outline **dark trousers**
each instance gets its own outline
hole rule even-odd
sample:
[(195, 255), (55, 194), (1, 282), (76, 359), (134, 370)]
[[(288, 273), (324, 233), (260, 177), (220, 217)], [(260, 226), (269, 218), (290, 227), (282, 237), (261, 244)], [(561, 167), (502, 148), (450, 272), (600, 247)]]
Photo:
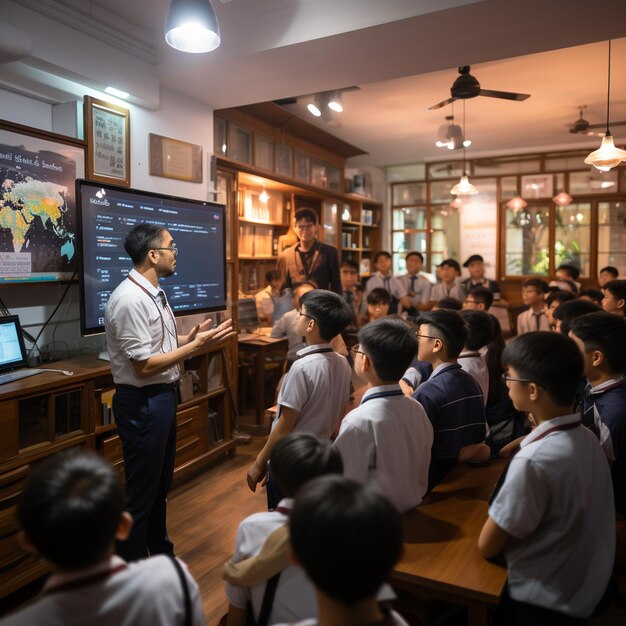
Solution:
[(272, 464), (268, 463), (267, 468), (267, 473), (266, 492), (268, 504), (268, 510), (270, 511), (276, 508), (281, 500), (285, 497), (279, 489), (272, 474), (271, 469), (271, 465)]
[(166, 525), (166, 497), (172, 482), (176, 447), (176, 390), (164, 385), (151, 385), (140, 388), (117, 384), (113, 402), (113, 409), (118, 433), (122, 441), (125, 471), (125, 508), (133, 517), (133, 526), (128, 540), (117, 544), (118, 554), (128, 561), (140, 559), (152, 554), (173, 553), (173, 545), (168, 536)]

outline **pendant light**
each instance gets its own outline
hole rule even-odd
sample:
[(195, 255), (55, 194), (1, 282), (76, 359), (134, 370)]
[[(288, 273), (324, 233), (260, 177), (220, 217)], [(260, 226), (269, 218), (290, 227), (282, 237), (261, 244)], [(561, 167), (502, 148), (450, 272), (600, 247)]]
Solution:
[(601, 143), (601, 147), (588, 155), (584, 162), (589, 165), (592, 165), (601, 171), (607, 171), (626, 160), (626, 151), (615, 147), (612, 135), (610, 131), (609, 124), (610, 90), (611, 66), (611, 40), (609, 40), (608, 67), (607, 110), (606, 131)]
[(566, 206), (570, 205), (573, 201), (573, 197), (563, 190), (552, 198), (552, 199), (555, 204), (559, 206)]
[(178, 50), (190, 53), (202, 53), (212, 51), (220, 45), (220, 33), (218, 21), (210, 0), (171, 0), (165, 28), (165, 39), (170, 46)]
[(527, 201), (522, 198), (517, 190), (515, 196), (506, 203), (507, 207), (513, 210), (519, 210), (523, 209), (528, 205)]
[[(479, 192), (475, 186), (469, 182), (466, 166), (466, 147), (464, 142), (463, 144), (463, 174), (459, 182), (451, 189), (450, 193), (457, 196), (474, 195), (478, 194)], [(465, 112), (465, 99), (463, 102), (463, 137), (466, 133)]]

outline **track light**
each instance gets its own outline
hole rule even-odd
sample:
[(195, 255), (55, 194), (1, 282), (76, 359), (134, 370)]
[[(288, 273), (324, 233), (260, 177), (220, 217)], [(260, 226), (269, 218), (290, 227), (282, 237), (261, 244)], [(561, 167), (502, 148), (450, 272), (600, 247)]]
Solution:
[(317, 105), (314, 103), (309, 103), (307, 106), (308, 111), (313, 115), (316, 117), (320, 117), (321, 116), (321, 112)]
[(181, 51), (191, 53), (202, 53), (212, 51), (220, 45), (220, 33), (218, 21), (210, 0), (172, 0), (170, 6), (165, 28), (165, 39), (170, 46)]
[(330, 98), (328, 102), (328, 107), (333, 111), (339, 113), (343, 112), (343, 106), (340, 92), (335, 92)]

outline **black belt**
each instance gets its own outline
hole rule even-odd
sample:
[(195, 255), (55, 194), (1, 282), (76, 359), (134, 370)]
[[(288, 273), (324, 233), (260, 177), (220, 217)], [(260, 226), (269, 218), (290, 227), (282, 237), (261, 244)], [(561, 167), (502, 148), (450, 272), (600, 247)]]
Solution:
[(160, 393), (166, 391), (176, 391), (179, 386), (179, 380), (168, 383), (161, 383), (148, 385), (139, 387), (140, 386), (136, 386), (124, 384), (116, 384), (116, 388), (129, 390), (134, 391), (140, 391), (150, 393)]

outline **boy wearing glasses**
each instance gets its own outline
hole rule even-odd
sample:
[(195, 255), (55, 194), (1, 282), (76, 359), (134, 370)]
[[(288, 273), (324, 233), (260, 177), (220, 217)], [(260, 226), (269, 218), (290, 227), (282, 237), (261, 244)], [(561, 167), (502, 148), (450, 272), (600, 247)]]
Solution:
[(615, 549), (615, 513), (609, 468), (597, 438), (581, 424), (580, 416), (571, 412), (579, 381), (583, 373), (583, 359), (575, 342), (559, 333), (539, 331), (518, 336), (504, 350), (503, 363), (508, 370), (506, 379), (515, 409), (532, 413), (535, 429), (522, 441), (520, 451), (511, 459), (501, 486), (492, 502), (478, 542), (478, 547), (486, 559), (504, 554), (508, 570), (508, 588), (500, 609), (502, 618), (495, 623), (547, 625), (584, 624), (604, 594), (612, 572)]
[(299, 242), (281, 252), (278, 259), (277, 268), (284, 279), (284, 286), (290, 288), (295, 284), (310, 282), (320, 289), (328, 289), (338, 294), (342, 293), (339, 265), (338, 249), (328, 244), (317, 241), (317, 233), (318, 215), (311, 209), (304, 208), (296, 211), (295, 216), (295, 229), (299, 238)]
[[(273, 448), (279, 439), (291, 431), (311, 433), (321, 439), (329, 439), (334, 432), (349, 400), (350, 392), (351, 369), (346, 358), (334, 352), (330, 342), (334, 337), (342, 332), (352, 319), (352, 310), (340, 295), (326, 290), (317, 289), (301, 295), (295, 331), (305, 338), (307, 347), (298, 352), (299, 358), (293, 364), (285, 377), (278, 396), (278, 412), (267, 441), (247, 473), (247, 485), (254, 492), (258, 483), (262, 481), (268, 471), (268, 462)], [(282, 497), (272, 480), (270, 472), (267, 484), (268, 508), (273, 509)]]
[(404, 395), (398, 383), (417, 351), (417, 341), (412, 330), (402, 321), (395, 319), (380, 319), (369, 324), (360, 330), (358, 336), (359, 343), (352, 348), (355, 372), (368, 386), (359, 406), (350, 412), (342, 421), (339, 433), (334, 445), (341, 453), (344, 465), (344, 476), (362, 483), (373, 483), (385, 494), (400, 513), (406, 512), (419, 504), (426, 492), (433, 434), (432, 426), (422, 406)]
[(467, 340), (467, 330), (465, 322), (457, 311), (441, 310), (424, 313), (418, 318), (418, 360), (431, 363), (433, 370), (431, 376), (419, 385), (412, 397), (423, 406), (433, 426), (434, 435), (429, 472), (429, 491), (460, 461), (480, 461), (485, 453), (489, 456), (488, 448), (484, 444), (487, 428), (483, 394), (478, 384), (471, 375), (463, 371), (457, 359)]

